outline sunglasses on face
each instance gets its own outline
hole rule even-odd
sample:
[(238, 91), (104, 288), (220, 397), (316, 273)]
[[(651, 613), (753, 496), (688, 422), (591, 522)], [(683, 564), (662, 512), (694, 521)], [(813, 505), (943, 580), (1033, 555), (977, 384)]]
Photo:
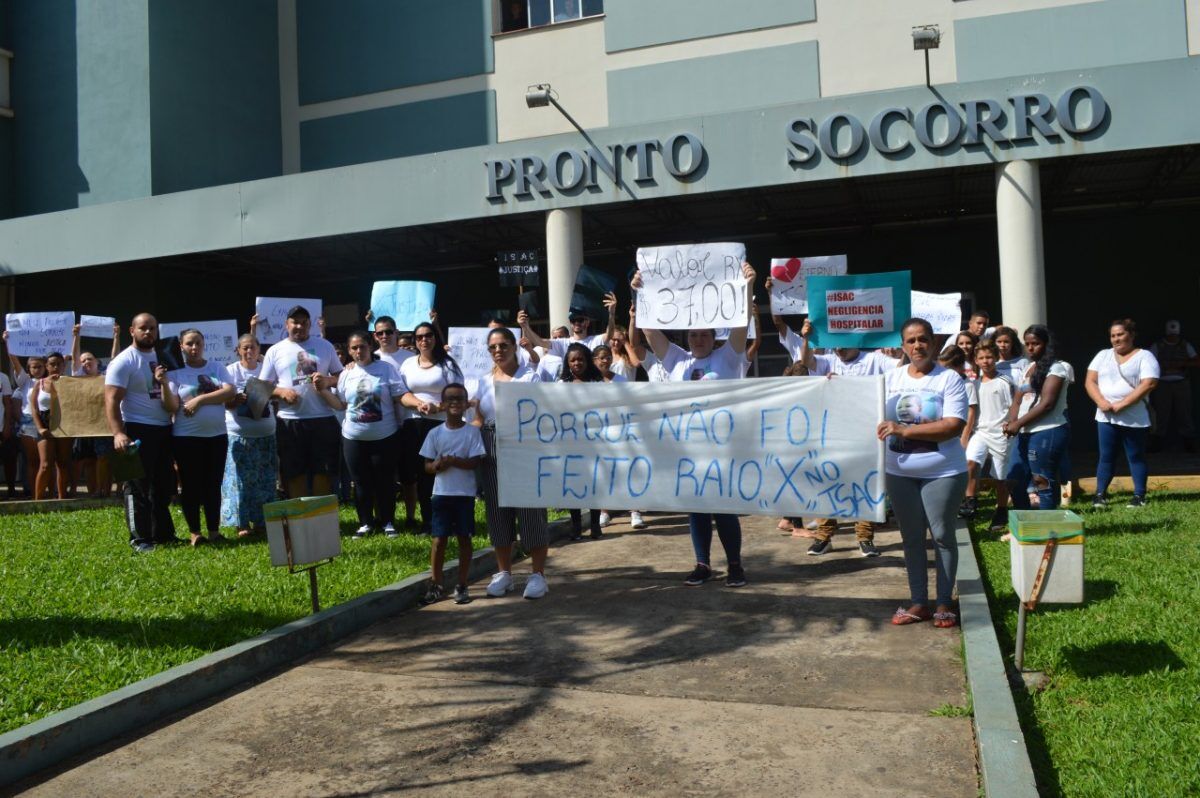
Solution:
[(418, 334), (414, 336), (414, 340), (432, 340), (436, 337), (432, 334)]
[(501, 343), (497, 344), (492, 344), (487, 347), (489, 351), (506, 351), (511, 349), (513, 345), (506, 343)]
[(384, 329), (375, 331), (374, 335), (378, 337), (392, 335), (396, 333), (396, 329)]

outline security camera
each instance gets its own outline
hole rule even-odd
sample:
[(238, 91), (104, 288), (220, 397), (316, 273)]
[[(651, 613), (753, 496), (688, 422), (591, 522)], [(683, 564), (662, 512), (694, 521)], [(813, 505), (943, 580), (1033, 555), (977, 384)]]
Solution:
[(526, 98), (527, 107), (531, 108), (544, 107), (549, 105), (553, 96), (550, 84), (538, 84), (527, 87)]
[(939, 48), (940, 42), (940, 31), (936, 25), (925, 25), (912, 28), (912, 37), (914, 50), (927, 50)]

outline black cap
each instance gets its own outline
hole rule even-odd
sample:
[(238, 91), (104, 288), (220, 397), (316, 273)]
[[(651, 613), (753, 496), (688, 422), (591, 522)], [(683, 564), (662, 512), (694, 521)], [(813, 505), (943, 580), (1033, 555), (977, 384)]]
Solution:
[(311, 315), (308, 309), (301, 305), (297, 305), (290, 308), (287, 312), (286, 318), (290, 319), (309, 318), (311, 321)]
[(584, 311), (578, 308), (571, 308), (569, 311), (569, 320), (573, 322), (577, 320), (590, 320), (589, 315)]

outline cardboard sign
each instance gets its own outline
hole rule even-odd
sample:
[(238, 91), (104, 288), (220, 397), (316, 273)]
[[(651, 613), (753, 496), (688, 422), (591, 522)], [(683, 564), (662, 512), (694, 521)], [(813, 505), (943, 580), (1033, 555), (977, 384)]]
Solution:
[(116, 323), (115, 317), (105, 317), (80, 314), (80, 336), (97, 338), (112, 339), (114, 334), (113, 329)]
[(256, 331), (256, 335), (260, 343), (268, 345), (287, 339), (286, 319), (288, 310), (297, 305), (304, 307), (311, 315), (311, 324), (310, 337), (321, 337), (318, 321), (323, 315), (323, 304), (321, 299), (309, 299), (266, 297), (257, 297), (255, 301), (255, 312), (259, 318)]
[(809, 313), (807, 294), (808, 278), (812, 276), (838, 276), (847, 274), (847, 255), (842, 255), (796, 258), (772, 259), (771, 264), (772, 287), (770, 293), (771, 312), (776, 315), (805, 314)]
[(60, 377), (54, 384), (55, 401), (51, 403), (50, 420), (50, 432), (55, 437), (111, 437), (112, 433), (105, 418), (104, 377), (99, 375), (87, 377)]
[(730, 328), (747, 326), (749, 318), (749, 292), (742, 274), (742, 264), (745, 259), (745, 246), (739, 243), (713, 243), (640, 248), (637, 253), (637, 263), (644, 287), (636, 293), (638, 326), (644, 329)]
[(234, 320), (179, 323), (159, 323), (160, 338), (178, 337), (184, 329), (198, 329), (205, 338), (205, 359), (227, 366), (239, 360), (236, 353), (238, 337), (237, 325)]
[(836, 379), (794, 378), (656, 383), (619, 383), (576, 385), (504, 382), (496, 384), (498, 471), (501, 506), (629, 509), (787, 516), (828, 517), (881, 521), (884, 517), (883, 445), (874, 432), (884, 413), (883, 377), (845, 377)]
[(376, 281), (372, 288), (370, 310), (374, 319), (386, 316), (392, 317), (395, 321), (397, 329), (401, 331), (413, 331), (418, 324), (430, 321), (430, 314), (433, 309), (436, 287), (433, 283), (421, 281)]
[(900, 325), (910, 317), (911, 295), (911, 274), (907, 270), (873, 274), (838, 276), (813, 276), (808, 279), (808, 297), (813, 336), (810, 342), (814, 347), (834, 348), (838, 347), (871, 348), (899, 346), (901, 342)]
[(913, 317), (924, 318), (932, 324), (935, 334), (955, 335), (962, 327), (961, 293), (937, 294), (929, 293), (913, 290), (911, 294), (911, 312)]
[[(8, 333), (8, 352), (13, 355), (43, 357), (52, 352), (58, 352), (66, 355), (71, 353), (75, 315), (73, 311), (59, 312), (31, 312), (6, 314), (6, 329)], [(110, 326), (108, 336), (112, 337)]]

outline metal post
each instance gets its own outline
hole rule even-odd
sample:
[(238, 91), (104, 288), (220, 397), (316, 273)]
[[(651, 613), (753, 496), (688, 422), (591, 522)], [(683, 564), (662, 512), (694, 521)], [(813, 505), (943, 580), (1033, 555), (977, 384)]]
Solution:
[(1025, 602), (1020, 602), (1019, 607), (1015, 653), (1015, 666), (1019, 674), (1023, 670), (1023, 665), (1027, 615), (1027, 610)]
[(320, 612), (320, 605), (319, 600), (317, 572), (316, 567), (308, 568), (310, 585), (310, 589), (312, 608), (312, 612), (315, 614)]
[(927, 87), (931, 89), (930, 63), (929, 49), (925, 49), (924, 52), (925, 63), (926, 83)]

